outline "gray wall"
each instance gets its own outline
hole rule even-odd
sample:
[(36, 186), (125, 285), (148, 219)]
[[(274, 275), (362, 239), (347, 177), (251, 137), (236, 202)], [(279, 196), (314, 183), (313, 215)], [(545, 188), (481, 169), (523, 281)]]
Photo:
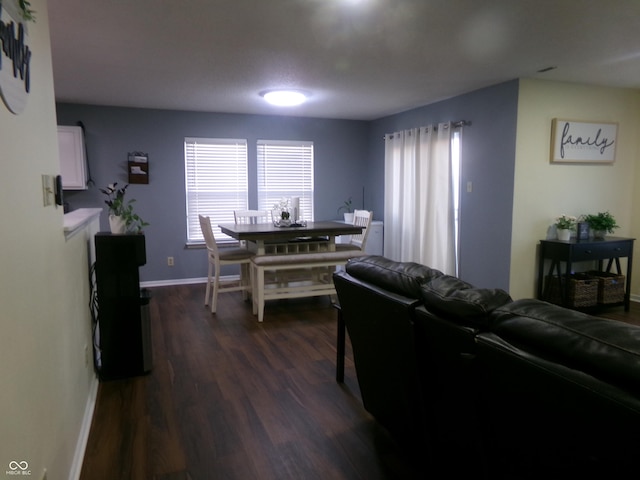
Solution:
[[(518, 96), (518, 81), (514, 80), (423, 107), (380, 119), (371, 123), (369, 135), (368, 183), (373, 191), (384, 191), (384, 134), (397, 131), (441, 122), (462, 120), (471, 121), (472, 125), (464, 128), (462, 139), (461, 214), (461, 252), (460, 277), (479, 287), (508, 289), (509, 285), (513, 195)], [(375, 195), (370, 206), (376, 211), (383, 212), (384, 200), (383, 195)], [(472, 181), (473, 190), (470, 194), (466, 192), (467, 181)]]
[[(150, 161), (150, 185), (130, 185), (129, 191), (141, 216), (151, 224), (145, 231), (147, 243), (147, 265), (140, 270), (143, 282), (206, 277), (206, 259), (204, 250), (185, 250), (186, 235), (183, 139), (187, 136), (247, 138), (249, 147), (250, 177), (254, 182), (249, 202), (252, 207), (256, 206), (255, 169), (256, 161), (255, 142), (260, 139), (313, 140), (315, 148), (316, 219), (338, 218), (336, 211), (346, 197), (353, 196), (355, 207), (374, 210), (374, 219), (383, 220), (384, 194), (384, 133), (446, 121), (466, 120), (473, 123), (464, 129), (462, 144), (462, 186), (473, 181), (473, 192), (469, 193), (463, 188), (461, 203), (461, 278), (477, 286), (508, 289), (509, 283), (518, 86), (515, 80), (370, 122), (285, 117), (168, 111), (61, 104), (57, 105), (58, 125), (75, 125), (79, 120), (85, 124), (92, 177), (97, 186), (81, 192), (65, 192), (71, 208), (104, 206), (103, 195), (96, 189), (114, 181), (127, 184), (126, 167), (127, 152), (136, 150), (148, 153)], [(102, 229), (108, 230), (105, 208), (101, 221)], [(167, 267), (167, 256), (175, 257), (175, 267)]]
[[(255, 190), (256, 154), (255, 144), (258, 139), (307, 140), (314, 141), (315, 165), (315, 206), (317, 219), (338, 218), (337, 209), (347, 197), (360, 198), (363, 186), (362, 173), (366, 161), (368, 124), (366, 122), (288, 117), (205, 113), (107, 107), (66, 104), (57, 104), (58, 125), (75, 125), (79, 121), (84, 123), (92, 179), (96, 184), (87, 191), (65, 191), (65, 200), (72, 209), (87, 207), (104, 207), (100, 229), (109, 230), (104, 197), (97, 189), (115, 181), (123, 185), (127, 183), (126, 154), (131, 151), (141, 151), (149, 154), (150, 170), (150, 185), (130, 185), (127, 194), (136, 199), (136, 210), (150, 225), (145, 228), (147, 255), (147, 264), (140, 269), (141, 281), (155, 281), (206, 277), (206, 256), (204, 250), (185, 249), (186, 236), (184, 160), (184, 136), (203, 137), (244, 138), (248, 139), (250, 175), (254, 182), (249, 205), (255, 208), (257, 202)], [(174, 256), (175, 267), (167, 267), (167, 256)]]

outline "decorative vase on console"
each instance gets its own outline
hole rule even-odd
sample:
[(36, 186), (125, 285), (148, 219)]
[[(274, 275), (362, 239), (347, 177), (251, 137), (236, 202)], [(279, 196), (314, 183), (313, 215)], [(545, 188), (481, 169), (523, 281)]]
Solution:
[(122, 234), (126, 232), (126, 223), (124, 219), (120, 216), (109, 214), (109, 220), (110, 230), (112, 234)]
[(571, 237), (571, 230), (569, 229), (557, 229), (557, 236), (558, 240), (563, 241), (569, 241)]

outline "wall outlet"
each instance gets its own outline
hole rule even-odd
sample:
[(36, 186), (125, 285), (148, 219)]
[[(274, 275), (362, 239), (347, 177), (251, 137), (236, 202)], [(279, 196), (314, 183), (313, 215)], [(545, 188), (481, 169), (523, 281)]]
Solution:
[(171, 257), (167, 257), (167, 265), (170, 266), (174, 266), (174, 257), (169, 256)]

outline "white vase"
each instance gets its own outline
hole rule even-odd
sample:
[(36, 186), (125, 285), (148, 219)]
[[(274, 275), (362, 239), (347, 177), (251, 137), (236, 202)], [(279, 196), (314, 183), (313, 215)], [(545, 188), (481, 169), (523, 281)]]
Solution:
[(109, 214), (109, 222), (111, 233), (116, 234), (122, 234), (126, 232), (126, 223), (124, 219), (120, 216), (113, 215)]
[(353, 224), (354, 220), (354, 213), (346, 213), (345, 211), (344, 215), (344, 219), (345, 223), (349, 224)]
[(571, 230), (569, 229), (557, 229), (557, 236), (558, 240), (565, 241), (569, 241), (571, 237)]

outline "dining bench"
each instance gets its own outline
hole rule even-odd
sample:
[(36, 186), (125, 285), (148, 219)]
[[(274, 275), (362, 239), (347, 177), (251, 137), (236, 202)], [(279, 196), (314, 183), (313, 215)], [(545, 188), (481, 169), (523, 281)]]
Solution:
[[(253, 313), (258, 316), (258, 321), (263, 322), (265, 301), (269, 300), (329, 295), (337, 295), (333, 282), (332, 275), (336, 268), (345, 265), (349, 259), (366, 254), (361, 251), (351, 250), (349, 251), (333, 251), (306, 253), (259, 255), (252, 258), (252, 283)], [(274, 281), (267, 281), (267, 273), (275, 273)], [(277, 274), (286, 273), (284, 280)]]

